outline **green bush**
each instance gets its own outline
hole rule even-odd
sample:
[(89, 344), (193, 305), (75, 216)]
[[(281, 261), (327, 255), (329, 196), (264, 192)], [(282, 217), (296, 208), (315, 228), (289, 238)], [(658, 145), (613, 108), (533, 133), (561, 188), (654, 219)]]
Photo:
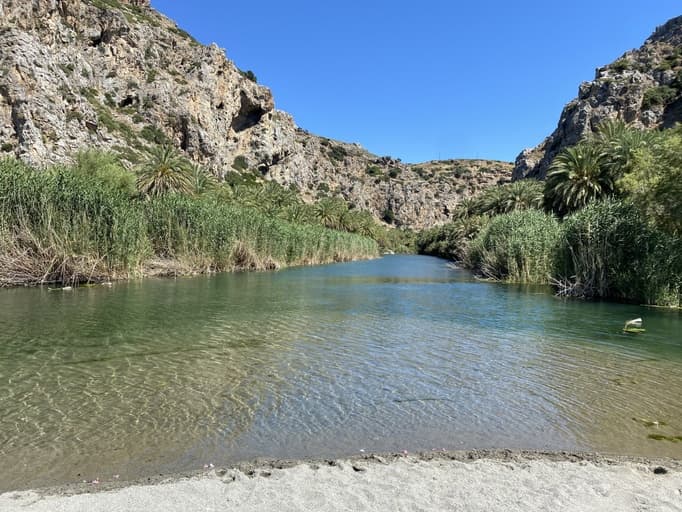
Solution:
[(257, 83), (257, 78), (253, 71), (249, 70), (244, 71), (240, 69), (240, 74), (244, 77), (251, 81), (255, 83)]
[(72, 168), (73, 173), (85, 177), (91, 177), (107, 186), (121, 191), (130, 196), (136, 195), (137, 192), (134, 175), (123, 167), (117, 154), (96, 150), (85, 150), (78, 153), (75, 158), (75, 164)]
[(231, 171), (227, 171), (224, 176), (224, 183), (234, 188), (241, 186), (257, 186), (257, 178), (255, 174), (249, 172), (241, 174), (239, 172)]
[(248, 162), (245, 156), (241, 155), (235, 157), (233, 162), (232, 167), (233, 168), (238, 171), (243, 171), (247, 169), (248, 169)]
[(159, 127), (152, 125), (145, 125), (140, 132), (140, 134), (144, 139), (153, 144), (160, 145), (166, 145), (170, 143), (170, 139), (168, 137)]
[(82, 113), (80, 111), (76, 110), (68, 110), (66, 114), (66, 121), (68, 122), (74, 120), (80, 122), (82, 121), (84, 117)]
[(343, 161), (348, 154), (347, 150), (343, 147), (338, 145), (332, 145), (328, 155), (334, 160), (339, 161)]
[(416, 241), (416, 248), (419, 253), (436, 256), (457, 261), (463, 261), (469, 244), (485, 226), (489, 221), (489, 217), (485, 216), (476, 215), (466, 216), (458, 217), (450, 223), (425, 230), (418, 234)]
[(629, 60), (627, 58), (623, 57), (614, 62), (610, 67), (615, 70), (615, 71), (620, 72), (627, 70), (631, 68), (631, 64)]
[(679, 92), (674, 88), (665, 85), (654, 88), (648, 89), (644, 94), (642, 102), (642, 109), (646, 110), (658, 105), (666, 105), (676, 97)]
[[(416, 234), (412, 231), (408, 229), (396, 228), (388, 228), (376, 226), (372, 229), (371, 236), (378, 242), (381, 252), (390, 251), (396, 253), (412, 253), (416, 252)], [(369, 236), (369, 231), (364, 233)]]
[(395, 214), (391, 208), (387, 208), (383, 211), (382, 215), (382, 219), (385, 222), (389, 224), (393, 224), (395, 221)]
[(566, 295), (593, 298), (606, 298), (651, 304), (679, 306), (682, 287), (682, 243), (679, 237), (661, 231), (648, 222), (636, 206), (628, 202), (609, 200), (592, 204), (567, 218), (563, 224), (560, 247), (556, 265), (556, 273)]
[(382, 174), (381, 169), (379, 166), (373, 165), (371, 165), (366, 168), (366, 174), (370, 176), (378, 176)]
[(538, 210), (530, 210), (518, 211), (494, 217), (472, 242), (467, 251), (466, 264), (477, 274), (487, 278), (512, 282), (531, 283), (548, 283), (553, 272), (557, 243), (560, 233), (559, 223), (554, 217)]
[(628, 170), (617, 183), (622, 194), (630, 197), (647, 218), (663, 229), (673, 234), (682, 235), (682, 124), (676, 127), (656, 134), (652, 143), (644, 147), (640, 147), (631, 160)]

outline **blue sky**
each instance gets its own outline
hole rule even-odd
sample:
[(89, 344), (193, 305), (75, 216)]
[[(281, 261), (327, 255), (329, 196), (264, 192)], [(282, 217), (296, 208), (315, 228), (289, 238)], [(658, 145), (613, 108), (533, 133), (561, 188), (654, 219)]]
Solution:
[(593, 79), (595, 68), (615, 60), (628, 49), (639, 47), (657, 26), (682, 12), (679, 0), (574, 0), (570, 2), (512, 1), (379, 0), (311, 1), (307, 0), (239, 2), (219, 0), (152, 0), (152, 5), (204, 43), (216, 42), (242, 70), (253, 69), (260, 83), (272, 88), (277, 108), (291, 113), (299, 126), (317, 134), (363, 145), (375, 154), (396, 156), (408, 162), (450, 158), (485, 158), (513, 160), (523, 148), (536, 145), (555, 128), (563, 105), (576, 96), (580, 82)]

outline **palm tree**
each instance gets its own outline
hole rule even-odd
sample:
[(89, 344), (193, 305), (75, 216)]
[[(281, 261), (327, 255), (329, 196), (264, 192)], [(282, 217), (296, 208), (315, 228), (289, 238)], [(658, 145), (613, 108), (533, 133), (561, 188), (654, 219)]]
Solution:
[(198, 164), (194, 163), (190, 165), (189, 170), (194, 194), (199, 195), (213, 190), (218, 186), (218, 182), (214, 175), (210, 173), (204, 168)]
[(329, 228), (338, 228), (341, 217), (346, 210), (347, 206), (344, 201), (334, 198), (321, 198), (315, 205), (315, 214), (320, 223)]
[(357, 232), (361, 227), (365, 221), (361, 210), (354, 209), (350, 209), (343, 212), (339, 220), (339, 228), (345, 231), (350, 232)]
[(357, 227), (355, 232), (361, 235), (373, 238), (377, 235), (378, 226), (371, 213), (365, 210), (358, 210), (357, 219)]
[(228, 202), (233, 202), (235, 198), (235, 192), (231, 186), (224, 182), (222, 183), (218, 183), (216, 178), (216, 184), (210, 188), (207, 192), (212, 198), (218, 201), (223, 203)]
[(283, 219), (296, 224), (306, 224), (314, 222), (314, 213), (312, 206), (299, 202), (289, 205), (281, 210), (278, 216)]
[(476, 209), (478, 213), (492, 213), (490, 214), (500, 213), (500, 206), (504, 200), (504, 195), (501, 186), (495, 186), (486, 189), (478, 196), (476, 198), (478, 205)]
[(472, 196), (468, 196), (462, 198), (456, 205), (452, 213), (452, 219), (465, 218), (474, 215), (479, 211), (480, 205), (480, 200), (477, 198)]
[(534, 209), (532, 208), (541, 209), (544, 199), (544, 185), (535, 179), (524, 179), (501, 186), (501, 199), (497, 213), (506, 213), (517, 210)]
[(604, 143), (608, 143), (615, 140), (621, 139), (630, 128), (628, 124), (619, 119), (610, 119), (600, 123), (597, 127), (595, 138), (598, 141)]
[(607, 156), (599, 145), (587, 142), (582, 142), (575, 146), (564, 149), (554, 160), (548, 171), (545, 189), (545, 197), (546, 205), (552, 208), (556, 213), (563, 215), (583, 207), (592, 201), (612, 194), (614, 189), (614, 179), (607, 164), (608, 160)]
[(651, 145), (656, 139), (656, 132), (638, 129), (620, 120), (608, 120), (599, 125), (594, 139), (602, 148), (608, 160), (607, 165), (611, 174), (616, 179), (631, 171), (634, 164), (637, 151)]
[(234, 187), (234, 196), (237, 202), (247, 207), (253, 208), (257, 209), (263, 205), (265, 197), (265, 194), (263, 186), (259, 184), (250, 185), (244, 184), (239, 184)]
[(189, 168), (189, 162), (179, 154), (175, 148), (169, 145), (154, 147), (150, 152), (148, 160), (141, 166), (137, 180), (137, 187), (140, 193), (146, 196), (159, 196), (169, 193), (176, 193), (191, 194), (194, 189)]
[(526, 179), (507, 184), (491, 187), (487, 189), (479, 196), (475, 199), (478, 204), (472, 204), (470, 207), (472, 213), (483, 213), (498, 214), (507, 213), (516, 210), (535, 208), (540, 208), (543, 203), (543, 186), (536, 180), (530, 179)]
[(275, 210), (278, 211), (301, 202), (298, 196), (293, 190), (286, 188), (274, 181), (268, 181), (263, 188), (264, 198), (265, 202), (269, 203), (270, 207)]

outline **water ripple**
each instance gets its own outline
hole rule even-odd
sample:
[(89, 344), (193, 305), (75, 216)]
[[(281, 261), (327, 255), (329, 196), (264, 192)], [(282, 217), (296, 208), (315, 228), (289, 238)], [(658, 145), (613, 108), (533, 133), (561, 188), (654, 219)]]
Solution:
[[(481, 283), (433, 258), (396, 256), (377, 261), (293, 269), (276, 273), (222, 275), (209, 278), (149, 281), (75, 291), (71, 294), (51, 294), (38, 290), (11, 290), (0, 293), (0, 451), (6, 470), (0, 470), (0, 490), (65, 482), (116, 473), (130, 479), (147, 473), (201, 467), (205, 462), (225, 462), (254, 457), (336, 456), (371, 450), (498, 447), (596, 450), (617, 453), (682, 457), (682, 444), (649, 439), (649, 434), (682, 435), (682, 327), (679, 314), (624, 305), (559, 301), (542, 289)], [(629, 338), (619, 331), (625, 318), (645, 317), (647, 334)], [(647, 420), (667, 423), (659, 427), (646, 427)]]

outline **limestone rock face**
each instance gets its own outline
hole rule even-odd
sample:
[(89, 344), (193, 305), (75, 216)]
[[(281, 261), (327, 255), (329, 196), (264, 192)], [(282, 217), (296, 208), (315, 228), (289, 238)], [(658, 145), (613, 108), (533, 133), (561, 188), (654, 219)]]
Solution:
[(509, 177), (511, 165), (500, 162), (452, 162), (444, 166), (416, 166), (373, 155), (359, 146), (315, 136), (297, 127), (290, 114), (276, 110), (271, 90), (257, 84), (235, 66), (216, 45), (203, 46), (169, 20), (152, 9), (148, 0), (0, 0), (0, 153), (12, 154), (38, 167), (70, 160), (79, 148), (96, 147), (117, 152), (132, 167), (142, 159), (152, 144), (172, 143), (194, 161), (219, 176), (238, 171), (298, 188), (304, 197), (311, 200), (324, 194), (341, 196), (381, 218), (390, 215), (396, 225), (419, 228), (445, 222), (457, 202), (481, 188)]
[(638, 49), (629, 51), (613, 63), (596, 70), (595, 80), (579, 85), (578, 97), (564, 107), (556, 130), (537, 147), (525, 150), (517, 157), (513, 172), (513, 180), (527, 177), (544, 178), (553, 159), (563, 148), (576, 144), (584, 135), (594, 131), (602, 121), (618, 118), (641, 128), (669, 127), (682, 119), (682, 16), (672, 19), (662, 26)]

